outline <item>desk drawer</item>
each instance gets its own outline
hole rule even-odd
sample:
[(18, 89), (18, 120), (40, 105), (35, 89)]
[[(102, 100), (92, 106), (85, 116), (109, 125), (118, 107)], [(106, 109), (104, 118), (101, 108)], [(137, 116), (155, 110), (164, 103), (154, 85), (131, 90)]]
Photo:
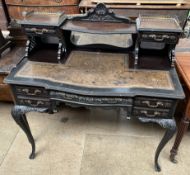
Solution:
[(138, 107), (145, 107), (154, 109), (159, 108), (169, 109), (172, 108), (173, 104), (174, 104), (173, 100), (169, 100), (156, 98), (137, 97), (136, 99), (135, 97), (134, 105)]
[(16, 90), (15, 90), (17, 95), (29, 96), (42, 97), (46, 97), (48, 96), (48, 92), (43, 88), (36, 87), (20, 86), (16, 86)]
[(118, 97), (113, 97), (95, 96), (89, 96), (74, 94), (63, 92), (55, 91), (51, 91), (50, 94), (50, 98), (53, 99), (57, 100), (71, 103), (87, 105), (100, 106), (123, 106), (127, 107), (127, 106), (131, 107), (132, 105), (132, 98)]
[(56, 31), (52, 29), (42, 28), (31, 27), (30, 29), (30, 27), (26, 27), (25, 30), (27, 34), (32, 34), (39, 35), (50, 34), (51, 35), (56, 34)]
[(17, 104), (26, 106), (35, 107), (49, 107), (50, 106), (50, 102), (48, 100), (42, 99), (22, 99), (18, 98), (17, 100)]
[(180, 38), (175, 34), (170, 34), (162, 33), (164, 34), (160, 33), (142, 33), (141, 35), (141, 39), (144, 41), (158, 42), (171, 43), (176, 43), (178, 42), (178, 38)]
[(170, 118), (170, 111), (166, 109), (156, 109), (152, 110), (154, 109), (142, 108), (136, 108), (136, 106), (133, 110), (133, 116), (140, 117), (155, 118)]

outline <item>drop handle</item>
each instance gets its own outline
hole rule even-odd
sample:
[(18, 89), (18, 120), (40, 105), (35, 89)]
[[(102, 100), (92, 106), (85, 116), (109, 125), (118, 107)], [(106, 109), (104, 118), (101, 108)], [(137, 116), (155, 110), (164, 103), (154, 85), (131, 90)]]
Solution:
[(147, 106), (152, 108), (156, 108), (160, 106), (164, 106), (165, 105), (161, 102), (156, 102), (156, 104), (154, 105), (149, 102), (151, 101), (143, 101), (142, 103), (147, 105)]
[(152, 118), (157, 116), (161, 114), (160, 112), (155, 111), (154, 114), (150, 114), (146, 111), (141, 111), (142, 114), (146, 115), (146, 117), (151, 117)]
[(32, 28), (31, 31), (32, 32), (36, 33), (34, 34), (43, 35), (45, 33), (49, 32), (48, 31), (47, 29), (42, 29)]
[(163, 41), (164, 39), (168, 39), (170, 37), (167, 35), (159, 35), (161, 36), (155, 35), (150, 35), (150, 37), (154, 39), (156, 41)]
[(37, 107), (40, 105), (41, 105), (45, 104), (41, 101), (37, 101), (37, 103), (36, 104), (31, 101), (32, 100), (27, 100), (27, 103), (32, 106)]
[(30, 93), (29, 89), (23, 89), (22, 91), (26, 93), (28, 95), (29, 95), (33, 96), (41, 93), (42, 91), (37, 89), (33, 91), (35, 92), (31, 93)]

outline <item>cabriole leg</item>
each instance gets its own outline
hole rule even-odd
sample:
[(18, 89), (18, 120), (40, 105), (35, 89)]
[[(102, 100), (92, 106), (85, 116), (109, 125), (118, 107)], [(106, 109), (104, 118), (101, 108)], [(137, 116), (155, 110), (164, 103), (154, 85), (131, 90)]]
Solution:
[(173, 124), (171, 123), (169, 130), (168, 128), (164, 136), (158, 146), (155, 154), (155, 170), (159, 172), (161, 171), (161, 168), (158, 162), (158, 160), (160, 153), (165, 146), (174, 135), (176, 131), (176, 125), (174, 121), (173, 120)]
[(148, 123), (146, 122), (151, 122), (159, 124), (160, 126), (167, 129), (167, 130), (164, 136), (158, 146), (155, 154), (155, 158), (154, 160), (155, 166), (155, 170), (159, 172), (161, 171), (161, 168), (158, 162), (159, 156), (161, 152), (165, 146), (173, 136), (175, 134), (176, 130), (176, 125), (175, 120), (171, 119), (161, 119), (145, 118), (140, 118), (138, 119), (142, 122)]
[(30, 129), (27, 119), (25, 114), (28, 112), (32, 111), (41, 112), (47, 112), (47, 109), (41, 108), (34, 108), (25, 106), (21, 106), (15, 105), (13, 108), (11, 113), (13, 118), (15, 121), (21, 128), (25, 133), (31, 145), (32, 149), (32, 151), (29, 157), (30, 159), (34, 159), (35, 157), (35, 142)]

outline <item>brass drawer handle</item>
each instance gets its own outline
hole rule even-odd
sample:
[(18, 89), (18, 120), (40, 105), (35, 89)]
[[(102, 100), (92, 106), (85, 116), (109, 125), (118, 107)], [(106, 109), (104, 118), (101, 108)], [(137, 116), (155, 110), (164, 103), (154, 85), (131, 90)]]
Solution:
[(44, 103), (45, 102), (39, 101), (38, 100), (36, 104), (31, 101), (32, 100), (27, 100), (27, 103), (32, 106), (37, 107), (40, 105), (43, 105)]
[(167, 35), (164, 35), (158, 36), (154, 34), (150, 35), (149, 36), (149, 37), (154, 39), (156, 41), (163, 41), (164, 39), (168, 39), (171, 38)]
[(35, 34), (42, 35), (45, 33), (48, 33), (48, 30), (46, 29), (41, 29), (33, 28), (28, 30), (35, 33)]
[(150, 104), (150, 101), (143, 101), (142, 103), (147, 105), (147, 106), (152, 108), (156, 108), (160, 106), (164, 106), (165, 105), (161, 102), (158, 102), (154, 105)]
[(42, 28), (44, 29), (30, 28), (26, 28), (26, 30), (25, 28), (26, 32), (32, 32), (38, 35), (42, 35), (46, 33), (50, 34), (54, 34), (55, 32), (56, 31), (52, 29), (48, 29)]
[(22, 89), (22, 92), (24, 92), (28, 95), (34, 96), (38, 94), (41, 94), (43, 92), (41, 90), (37, 89), (36, 88), (32, 94), (31, 92), (30, 94), (29, 89)]
[(148, 117), (155, 117), (159, 115), (161, 115), (161, 113), (156, 111), (155, 110), (154, 114), (148, 114), (148, 112), (146, 111), (142, 111), (140, 112)]

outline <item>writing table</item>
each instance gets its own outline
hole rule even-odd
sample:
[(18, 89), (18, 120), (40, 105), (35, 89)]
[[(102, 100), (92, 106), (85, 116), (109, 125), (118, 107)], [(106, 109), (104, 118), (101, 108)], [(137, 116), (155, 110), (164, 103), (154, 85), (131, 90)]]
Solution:
[[(166, 132), (158, 146), (155, 155), (155, 167), (156, 171), (160, 171), (161, 169), (158, 163), (160, 153), (164, 147), (176, 132), (176, 124), (173, 118), (176, 106), (179, 100), (184, 98), (184, 94), (175, 69), (171, 67), (167, 56), (163, 50), (163, 54), (157, 55), (154, 52), (150, 55), (142, 56), (138, 64), (138, 68), (134, 69), (134, 49), (137, 36), (136, 23), (129, 18), (119, 17), (107, 9), (104, 4), (98, 4), (96, 8), (90, 11), (85, 15), (81, 15), (66, 19), (60, 29), (62, 30), (65, 42), (63, 58), (57, 64), (57, 57), (54, 55), (49, 62), (51, 55), (48, 49), (40, 50), (33, 45), (26, 49), (27, 53), (23, 60), (17, 66), (5, 80), (11, 86), (15, 101), (15, 104), (12, 110), (12, 115), (17, 124), (21, 127), (26, 134), (32, 147), (31, 159), (35, 158), (35, 143), (26, 116), (27, 113), (32, 111), (41, 112), (52, 113), (56, 112), (63, 103), (69, 105), (76, 107), (84, 106), (88, 108), (99, 107), (106, 109), (113, 109), (118, 110), (128, 118), (135, 118), (143, 122), (151, 122), (156, 123), (166, 129)], [(96, 42), (89, 44), (90, 39), (83, 39), (90, 37), (90, 38), (98, 36)], [(34, 36), (44, 38), (44, 33), (34, 32)], [(42, 42), (44, 47), (51, 41), (47, 38)], [(107, 39), (100, 42), (99, 38), (105, 39), (108, 35), (110, 38), (110, 44)], [(57, 48), (50, 51), (57, 53)], [(124, 39), (130, 37), (129, 41)], [(40, 51), (40, 55), (35, 53)], [(117, 38), (116, 42), (113, 41)]]

